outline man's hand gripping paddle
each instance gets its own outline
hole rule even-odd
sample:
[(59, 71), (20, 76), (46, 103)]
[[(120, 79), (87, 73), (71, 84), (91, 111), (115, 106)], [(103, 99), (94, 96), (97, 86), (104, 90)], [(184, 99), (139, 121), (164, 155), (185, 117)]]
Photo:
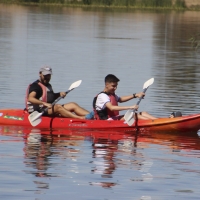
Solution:
[[(134, 109), (129, 109), (125, 114), (124, 116), (125, 122), (126, 123), (130, 126), (132, 126), (135, 120), (134, 117), (133, 117), (136, 110)], [(152, 78), (150, 79), (144, 83), (143, 88), (143, 93), (145, 93), (149, 86), (153, 84), (154, 80), (154, 78)], [(140, 105), (139, 104), (143, 97), (140, 97), (136, 105)]]
[[(41, 113), (37, 111), (35, 111), (28, 116), (29, 122), (30, 122), (32, 126), (36, 126), (42, 121), (41, 117), (44, 113), (44, 112), (48, 110), (48, 108), (45, 108)], [(66, 93), (67, 94), (71, 91), (76, 88), (81, 84), (82, 80), (78, 80), (80, 81), (77, 81), (71, 84), (71, 85)], [(64, 97), (58, 97), (52, 104), (52, 106), (56, 104), (59, 100), (63, 98)]]

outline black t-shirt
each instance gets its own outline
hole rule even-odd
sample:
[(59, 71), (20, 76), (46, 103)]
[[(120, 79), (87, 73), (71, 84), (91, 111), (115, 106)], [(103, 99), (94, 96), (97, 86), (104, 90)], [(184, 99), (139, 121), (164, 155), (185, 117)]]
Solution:
[[(36, 91), (36, 98), (38, 99), (43, 95), (43, 91), (40, 85), (38, 84), (39, 80), (38, 80), (34, 82), (30, 85), (29, 90), (29, 94), (34, 91), (35, 93)], [(49, 102), (47, 103), (53, 103), (53, 101), (59, 97), (60, 97), (60, 92), (56, 93), (55, 94), (52, 90), (54, 96), (53, 97), (52, 99), (52, 93), (49, 97), (49, 94), (47, 94), (47, 99), (49, 99)], [(48, 83), (49, 84), (45, 86), (48, 88), (52, 88), (51, 84)]]
[[(36, 91), (36, 98), (38, 99), (42, 96), (43, 92), (41, 86), (37, 83), (40, 81), (36, 81), (32, 83), (29, 88), (29, 94), (34, 91), (35, 93)], [(52, 85), (48, 84), (47, 87)]]
[(31, 84), (29, 88), (29, 94), (34, 91), (35, 93), (36, 91), (36, 98), (39, 99), (42, 95), (43, 94), (42, 89), (40, 86), (39, 84), (38, 86), (38, 82), (35, 82)]

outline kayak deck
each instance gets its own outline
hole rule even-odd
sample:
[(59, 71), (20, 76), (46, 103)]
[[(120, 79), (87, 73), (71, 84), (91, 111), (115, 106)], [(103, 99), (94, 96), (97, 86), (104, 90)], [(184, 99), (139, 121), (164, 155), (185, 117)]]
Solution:
[[(128, 126), (124, 121), (116, 120), (112, 121), (108, 120), (85, 120), (69, 118), (62, 118), (56, 117), (54, 118), (42, 116), (42, 122), (35, 127), (38, 128), (64, 129), (89, 130), (93, 129), (98, 130), (106, 130), (129, 131), (153, 131), (186, 132), (197, 132), (200, 128), (200, 114), (195, 114), (181, 117), (173, 118), (161, 118), (153, 120), (140, 120), (136, 121), (132, 126)], [(29, 114), (25, 111), (21, 109), (4, 109), (0, 111), (0, 125), (8, 125), (23, 126), (32, 127), (28, 119)]]

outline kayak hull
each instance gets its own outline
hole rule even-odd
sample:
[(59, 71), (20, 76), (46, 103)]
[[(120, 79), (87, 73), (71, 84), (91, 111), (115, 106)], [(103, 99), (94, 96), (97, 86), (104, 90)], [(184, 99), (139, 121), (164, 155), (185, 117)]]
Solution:
[[(35, 127), (37, 128), (58, 129), (81, 130), (101, 130), (124, 131), (128, 132), (135, 131), (153, 131), (160, 132), (158, 131), (171, 132), (197, 132), (200, 128), (200, 114), (195, 114), (181, 117), (173, 118), (161, 118), (153, 120), (140, 120), (136, 121), (132, 126), (129, 126), (122, 121), (118, 120), (113, 121), (107, 120), (85, 120), (69, 118), (60, 118), (58, 117), (54, 118), (42, 116), (42, 122)], [(28, 119), (29, 114), (25, 111), (21, 109), (4, 109), (0, 111), (0, 125), (10, 125), (19, 126), (32, 127)]]

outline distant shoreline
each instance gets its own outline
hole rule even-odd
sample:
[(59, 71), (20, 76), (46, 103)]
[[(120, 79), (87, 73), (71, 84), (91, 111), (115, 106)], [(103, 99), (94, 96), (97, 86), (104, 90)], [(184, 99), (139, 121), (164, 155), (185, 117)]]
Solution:
[[(69, 0), (57, 0), (55, 4), (55, 0), (49, 0), (48, 3), (42, 0), (31, 0), (28, 2), (25, 0), (0, 0), (0, 4), (5, 4), (9, 5), (10, 4), (32, 6), (53, 6), (72, 7), (93, 8), (101, 8), (122, 9), (141, 9), (162, 10), (187, 10), (200, 11), (200, 0), (194, 0), (191, 4), (191, 0), (170, 0), (166, 3), (160, 3), (156, 5), (154, 1), (149, 0), (148, 5), (145, 5), (142, 1), (144, 0), (137, 0), (137, 3), (128, 3), (126, 2), (131, 2), (131, 0), (118, 0), (120, 2), (116, 3), (117, 0), (108, 0), (104, 0), (104, 3), (100, 3), (96, 0), (79, 0), (75, 1)], [(162, 2), (162, 0), (159, 1)]]

